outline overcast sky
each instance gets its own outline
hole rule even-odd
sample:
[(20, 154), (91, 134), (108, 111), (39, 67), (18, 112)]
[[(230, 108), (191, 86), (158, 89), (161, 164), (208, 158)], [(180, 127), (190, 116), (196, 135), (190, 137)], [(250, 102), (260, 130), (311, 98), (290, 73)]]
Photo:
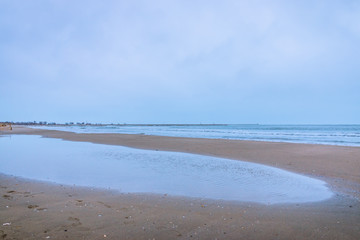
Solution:
[(111, 123), (275, 123), (360, 123), (360, 1), (343, 0), (305, 1), (240, 1), (181, 0), (139, 1), (74, 1), (0, 0), (0, 121), (81, 121)]

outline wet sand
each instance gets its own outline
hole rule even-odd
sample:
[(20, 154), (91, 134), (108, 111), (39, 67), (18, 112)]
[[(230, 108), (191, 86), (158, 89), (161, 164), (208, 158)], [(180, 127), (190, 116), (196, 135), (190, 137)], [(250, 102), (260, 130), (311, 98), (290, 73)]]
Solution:
[(360, 204), (359, 200), (360, 182), (360, 148), (303, 144), (259, 142), (232, 140), (181, 138), (137, 135), (113, 134), (78, 134), (66, 132), (13, 127), (13, 131), (2, 131), (1, 134), (29, 134), (75, 141), (82, 141), (127, 146), (146, 149), (153, 149), (193, 153), (256, 162), (312, 176), (326, 181), (336, 193), (335, 197), (323, 202), (300, 204), (264, 205), (251, 203), (231, 202), (174, 197), (163, 195), (120, 194), (111, 191), (60, 185), (34, 181), (8, 176), (0, 175), (0, 239), (127, 239), (338, 239), (360, 239)]

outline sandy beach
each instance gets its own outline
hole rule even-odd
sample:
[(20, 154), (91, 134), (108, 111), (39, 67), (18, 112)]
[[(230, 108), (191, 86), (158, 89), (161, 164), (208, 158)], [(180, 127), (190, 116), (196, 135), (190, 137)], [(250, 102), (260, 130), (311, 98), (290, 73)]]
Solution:
[(334, 197), (326, 201), (316, 203), (265, 205), (250, 203), (208, 200), (174, 197), (166, 195), (138, 194), (120, 194), (109, 190), (84, 188), (34, 181), (0, 174), (1, 183), (0, 216), (0, 239), (157, 239), (360, 239), (360, 147), (354, 147), (285, 143), (244, 141), (236, 140), (206, 139), (118, 134), (79, 134), (61, 131), (34, 129), (16, 126), (11, 130), (2, 130), (0, 134), (25, 134), (67, 140), (126, 146), (136, 148), (192, 153), (259, 163), (272, 166), (324, 180), (335, 193)]

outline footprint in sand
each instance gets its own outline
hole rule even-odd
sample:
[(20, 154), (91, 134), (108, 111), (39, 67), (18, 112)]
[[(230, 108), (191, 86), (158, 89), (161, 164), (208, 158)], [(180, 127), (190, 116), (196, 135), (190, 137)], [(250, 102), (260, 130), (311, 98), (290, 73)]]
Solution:
[(12, 196), (5, 194), (2, 196), (4, 199), (11, 200), (14, 198)]
[(68, 217), (68, 219), (67, 220), (71, 223), (69, 224), (63, 225), (57, 230), (63, 232), (67, 232), (71, 231), (71, 227), (76, 227), (76, 230), (79, 231), (88, 231), (92, 230), (90, 228), (81, 226), (82, 224), (79, 218), (75, 217)]
[(79, 218), (73, 217), (68, 217), (68, 221), (70, 221), (73, 223), (70, 225), (74, 227), (79, 226), (83, 224), (81, 223)]
[(111, 206), (103, 202), (99, 201), (96, 201), (101, 204), (107, 208), (113, 208)]
[(37, 211), (45, 211), (48, 209), (46, 208), (41, 207), (41, 208), (37, 205), (28, 205), (29, 210), (30, 209), (33, 209)]
[[(25, 196), (23, 197), (33, 197), (38, 194), (40, 194), (43, 192), (31, 194), (31, 192), (18, 192), (14, 190), (10, 190), (5, 193), (12, 194), (21, 194)], [(4, 196), (3, 194), (3, 198), (5, 196), (10, 196), (6, 194)]]
[(86, 204), (83, 200), (77, 199), (75, 205), (78, 206), (86, 206)]
[(38, 205), (28, 205), (29, 210), (30, 209), (33, 209), (39, 207)]

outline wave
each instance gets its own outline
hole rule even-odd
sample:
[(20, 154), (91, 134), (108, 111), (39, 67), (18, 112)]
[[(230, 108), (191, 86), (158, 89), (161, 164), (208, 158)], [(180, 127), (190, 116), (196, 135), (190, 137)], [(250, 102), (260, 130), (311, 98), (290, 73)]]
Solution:
[(226, 139), (251, 140), (258, 141), (285, 142), (319, 144), (353, 146), (360, 146), (360, 125), (228, 125), (216, 126), (186, 125), (176, 126), (172, 125), (140, 126), (118, 126), (114, 125), (96, 126), (89, 126), (74, 125), (70, 126), (57, 126), (53, 127), (49, 126), (39, 128), (53, 129), (70, 131), (80, 133), (115, 133), (138, 134), (167, 136), (182, 137)]

